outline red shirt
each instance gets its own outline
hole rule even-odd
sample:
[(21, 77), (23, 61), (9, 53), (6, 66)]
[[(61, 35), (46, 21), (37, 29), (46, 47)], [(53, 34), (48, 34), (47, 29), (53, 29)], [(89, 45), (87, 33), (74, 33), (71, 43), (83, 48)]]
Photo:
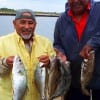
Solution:
[(90, 3), (88, 3), (86, 12), (83, 14), (79, 22), (78, 20), (73, 14), (71, 10), (68, 11), (68, 15), (72, 18), (73, 22), (74, 22), (77, 33), (78, 39), (80, 41), (82, 34), (86, 25), (87, 20), (88, 18), (90, 7)]

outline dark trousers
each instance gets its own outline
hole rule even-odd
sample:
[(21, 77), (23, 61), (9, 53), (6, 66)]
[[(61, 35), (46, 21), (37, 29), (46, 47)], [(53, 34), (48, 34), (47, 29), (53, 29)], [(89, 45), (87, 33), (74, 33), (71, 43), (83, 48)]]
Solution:
[[(64, 100), (90, 100), (90, 96), (83, 95), (81, 91), (81, 89), (77, 88), (70, 88), (69, 92), (65, 95)], [(95, 100), (97, 100), (96, 98)], [(99, 98), (100, 98), (100, 97), (99, 96)]]
[(100, 90), (92, 90), (92, 100), (100, 100)]

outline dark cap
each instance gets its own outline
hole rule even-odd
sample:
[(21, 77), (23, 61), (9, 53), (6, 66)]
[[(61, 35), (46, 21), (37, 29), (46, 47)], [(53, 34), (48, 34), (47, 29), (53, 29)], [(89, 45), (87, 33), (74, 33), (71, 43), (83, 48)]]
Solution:
[(23, 19), (21, 18), (33, 19), (35, 21), (36, 21), (34, 12), (32, 10), (28, 9), (20, 9), (16, 11), (16, 14), (15, 19)]

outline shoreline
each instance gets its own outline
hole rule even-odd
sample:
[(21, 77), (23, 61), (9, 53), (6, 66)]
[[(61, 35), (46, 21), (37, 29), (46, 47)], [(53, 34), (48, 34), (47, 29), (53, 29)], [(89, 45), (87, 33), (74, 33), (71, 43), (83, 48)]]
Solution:
[[(49, 14), (42, 13), (44, 14), (37, 14), (36, 12), (35, 16), (39, 16), (43, 17), (41, 16), (46, 17), (59, 17), (59, 14), (49, 13), (51, 14), (47, 13)], [(15, 13), (6, 13), (0, 12), (0, 15), (3, 16), (15, 16)]]

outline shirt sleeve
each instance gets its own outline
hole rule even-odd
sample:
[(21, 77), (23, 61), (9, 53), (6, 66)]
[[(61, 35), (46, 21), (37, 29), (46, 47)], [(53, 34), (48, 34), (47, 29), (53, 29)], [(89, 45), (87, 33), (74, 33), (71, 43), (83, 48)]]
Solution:
[(58, 19), (55, 26), (54, 35), (53, 47), (58, 49), (60, 51), (65, 54), (62, 43), (60, 37), (61, 39), (60, 34), (60, 29), (59, 31), (60, 27), (60, 25), (59, 27), (60, 23)]

